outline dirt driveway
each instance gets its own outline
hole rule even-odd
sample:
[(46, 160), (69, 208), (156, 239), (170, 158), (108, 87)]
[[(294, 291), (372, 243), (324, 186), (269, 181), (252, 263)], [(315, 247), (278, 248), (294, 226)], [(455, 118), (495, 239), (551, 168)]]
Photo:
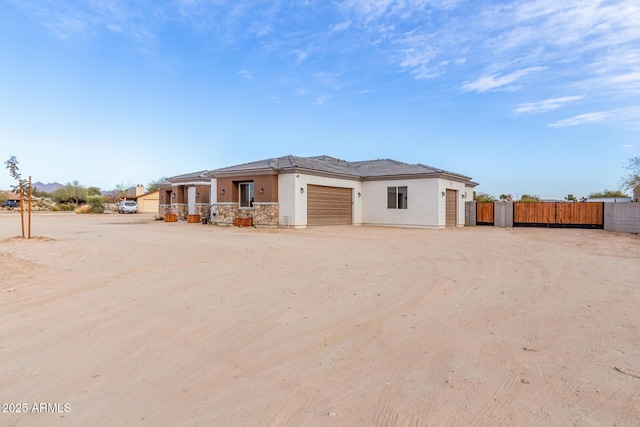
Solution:
[(385, 228), (329, 227), (304, 230), (223, 228), (198, 224), (156, 222), (148, 215), (116, 215), (35, 214), (31, 241), (13, 238), (20, 233), (16, 214), (0, 214), (0, 373), (1, 425), (144, 425), (227, 426), (288, 425), (292, 426), (517, 425), (640, 425), (640, 237), (583, 230), (469, 228), (437, 231)]

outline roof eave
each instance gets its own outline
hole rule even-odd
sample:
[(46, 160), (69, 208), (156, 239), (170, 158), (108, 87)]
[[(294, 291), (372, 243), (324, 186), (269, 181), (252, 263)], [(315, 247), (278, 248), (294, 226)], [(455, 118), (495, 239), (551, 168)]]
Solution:
[(238, 176), (255, 175), (274, 175), (278, 174), (278, 170), (272, 167), (266, 168), (261, 168), (241, 170), (225, 171), (218, 171), (214, 170), (207, 173), (207, 177), (212, 178), (222, 178)]
[(278, 173), (302, 173), (311, 175), (322, 176), (335, 177), (339, 177), (352, 180), (360, 180), (363, 178), (359, 175), (352, 174), (336, 172), (316, 170), (317, 169), (311, 169), (295, 166), (293, 167), (288, 167), (280, 169)]
[(471, 178), (466, 176), (443, 172), (433, 172), (429, 173), (417, 173), (397, 174), (381, 175), (367, 176), (363, 176), (362, 179), (368, 181), (391, 179), (410, 179), (433, 178), (444, 178), (454, 180), (460, 182), (470, 182)]

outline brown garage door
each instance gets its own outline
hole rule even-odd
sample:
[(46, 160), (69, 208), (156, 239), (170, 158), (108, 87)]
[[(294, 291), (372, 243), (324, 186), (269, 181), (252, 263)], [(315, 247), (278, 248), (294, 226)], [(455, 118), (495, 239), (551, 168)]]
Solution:
[(311, 226), (324, 225), (352, 225), (352, 189), (348, 188), (329, 187), (312, 185), (308, 185), (307, 192), (307, 224)]
[(446, 227), (457, 227), (457, 191), (448, 189), (446, 191)]

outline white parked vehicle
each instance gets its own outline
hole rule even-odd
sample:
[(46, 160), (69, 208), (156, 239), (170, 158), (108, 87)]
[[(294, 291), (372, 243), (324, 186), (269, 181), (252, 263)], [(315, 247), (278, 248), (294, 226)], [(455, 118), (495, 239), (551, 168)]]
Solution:
[(136, 214), (138, 211), (137, 201), (121, 201), (118, 205), (118, 213), (132, 213)]

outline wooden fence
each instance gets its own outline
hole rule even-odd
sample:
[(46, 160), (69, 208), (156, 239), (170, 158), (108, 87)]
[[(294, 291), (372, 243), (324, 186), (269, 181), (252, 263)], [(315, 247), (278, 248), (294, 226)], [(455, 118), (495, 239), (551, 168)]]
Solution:
[(573, 202), (515, 202), (513, 205), (513, 220), (514, 226), (538, 226), (561, 227), (568, 227), (603, 228), (604, 222), (604, 203), (585, 202), (581, 203)]
[(476, 207), (476, 221), (477, 225), (494, 225), (494, 202), (477, 202)]

